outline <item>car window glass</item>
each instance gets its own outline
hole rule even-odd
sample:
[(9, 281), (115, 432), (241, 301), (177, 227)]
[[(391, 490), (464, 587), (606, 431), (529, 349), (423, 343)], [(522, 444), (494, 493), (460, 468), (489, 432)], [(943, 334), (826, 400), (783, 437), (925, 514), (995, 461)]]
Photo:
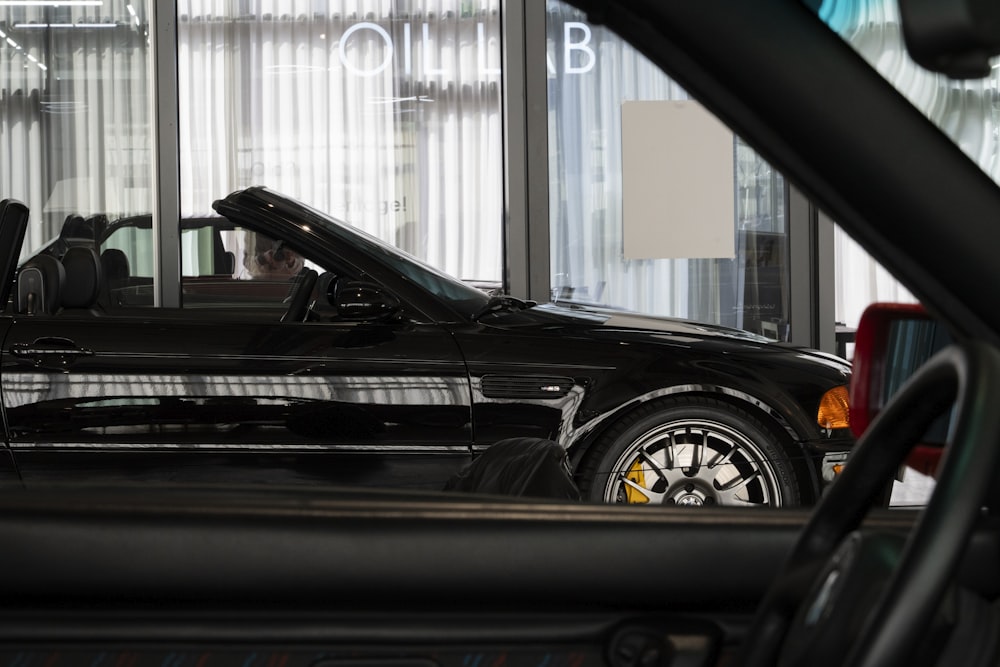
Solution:
[(127, 259), (129, 275), (146, 278), (151, 280), (154, 274), (154, 269), (152, 265), (153, 249), (153, 238), (152, 229), (132, 226), (125, 226), (114, 230), (101, 245), (102, 253), (109, 250), (119, 251)]
[(958, 81), (941, 74), (928, 71), (916, 63), (906, 50), (898, 5), (895, 0), (824, 0), (819, 9), (819, 17), (850, 44), (877, 71), (960, 147), (962, 151), (995, 181), (1000, 181), (1000, 161), (997, 156), (1000, 145), (1000, 121), (995, 104), (1000, 77), (1000, 67), (995, 63), (989, 77)]
[[(961, 149), (963, 153), (994, 181), (1000, 182), (1000, 117), (997, 113), (996, 99), (1000, 78), (1000, 66), (995, 61), (989, 76), (965, 80), (957, 80), (921, 67), (908, 52), (904, 39), (901, 14), (897, 3), (893, 0), (823, 0), (818, 9), (818, 16), (868, 62), (870, 66), (903, 95)], [(893, 486), (891, 505), (898, 507), (920, 506), (926, 503), (935, 484), (934, 478), (911, 467), (904, 467)], [(908, 293), (887, 295), (883, 300), (896, 301), (914, 300)]]
[(487, 300), (485, 292), (430, 265), (411, 254), (361, 229), (338, 220), (307, 205), (300, 203), (295, 208), (294, 213), (311, 224), (319, 225), (336, 238), (338, 243), (360, 249), (384, 264), (392, 271), (415, 283), (449, 304), (458, 311), (471, 315), (483, 308)]
[(334, 273), (310, 260), (283, 240), (273, 238), (262, 233), (226, 224), (205, 225), (181, 230), (182, 276), (182, 303), (185, 308), (214, 308), (241, 309), (247, 317), (276, 318), (286, 310), (298, 275), (310, 271), (327, 276), (327, 280), (314, 284), (309, 303), (328, 305), (324, 291)]
[[(328, 276), (332, 273), (289, 247), (285, 242), (214, 219), (201, 220), (192, 219), (182, 222), (181, 239), (182, 296), (184, 308), (216, 308), (241, 309), (245, 316), (276, 320), (285, 309), (293, 278), (305, 268)], [(101, 245), (101, 256), (112, 307), (149, 307), (153, 306), (151, 253), (153, 234), (147, 218), (138, 218), (138, 224), (123, 223), (113, 229)], [(333, 313), (324, 295), (315, 291), (311, 300), (331, 318)], [(321, 282), (324, 289), (329, 283), (329, 278)]]

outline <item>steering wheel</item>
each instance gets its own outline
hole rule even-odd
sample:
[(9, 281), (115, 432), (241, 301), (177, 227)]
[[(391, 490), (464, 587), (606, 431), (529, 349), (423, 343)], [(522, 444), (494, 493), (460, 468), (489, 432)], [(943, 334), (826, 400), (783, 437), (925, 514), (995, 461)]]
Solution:
[[(903, 664), (927, 631), (950, 584), (1000, 463), (1000, 411), (993, 405), (1000, 394), (1000, 352), (983, 342), (952, 344), (930, 359), (903, 387), (860, 438), (842, 474), (817, 505), (783, 569), (764, 598), (737, 663), (743, 667), (846, 665), (869, 667)], [(907, 454), (935, 419), (954, 405), (945, 453), (932, 496), (905, 542), (901, 537), (860, 529), (861, 523)]]
[(300, 322), (304, 321), (308, 312), (309, 300), (318, 278), (318, 272), (305, 266), (292, 279), (292, 284), (284, 301), (289, 304), (285, 312), (279, 322)]

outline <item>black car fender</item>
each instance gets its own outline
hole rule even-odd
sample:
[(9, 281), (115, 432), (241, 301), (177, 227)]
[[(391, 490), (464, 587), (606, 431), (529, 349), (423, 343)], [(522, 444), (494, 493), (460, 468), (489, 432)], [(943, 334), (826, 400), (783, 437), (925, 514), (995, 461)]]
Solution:
[[(576, 471), (594, 444), (608, 428), (640, 406), (659, 399), (691, 396), (710, 397), (751, 413), (787, 436), (786, 445), (797, 469), (808, 478), (811, 489), (803, 489), (807, 496), (818, 493), (820, 486), (819, 460), (814, 446), (822, 437), (814, 415), (811, 420), (800, 405), (789, 395), (772, 395), (771, 399), (778, 398), (780, 402), (764, 400), (749, 391), (726, 384), (699, 383), (695, 384), (678, 384), (653, 389), (622, 403), (614, 409), (591, 416), (578, 426), (569, 425), (560, 434), (560, 441), (566, 449), (572, 470)], [(587, 412), (581, 411), (578, 418)]]
[[(667, 397), (690, 396), (711, 396), (766, 417), (772, 423), (785, 432), (794, 443), (798, 444), (816, 438), (815, 431), (811, 434), (803, 435), (807, 428), (805, 424), (798, 424), (799, 431), (785, 415), (766, 402), (747, 392), (727, 386), (711, 384), (684, 384), (656, 389), (636, 397), (622, 404), (613, 410), (593, 417), (578, 427), (570, 428), (559, 436), (569, 453), (571, 461), (575, 463), (581, 458), (587, 446), (601, 435), (606, 428), (632, 410), (647, 402)], [(794, 421), (799, 422), (804, 421), (801, 414), (792, 414)]]

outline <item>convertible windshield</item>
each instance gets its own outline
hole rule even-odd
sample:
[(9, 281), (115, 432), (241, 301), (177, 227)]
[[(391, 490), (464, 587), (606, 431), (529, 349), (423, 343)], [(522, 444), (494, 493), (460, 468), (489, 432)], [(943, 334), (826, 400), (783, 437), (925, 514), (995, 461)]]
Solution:
[(928, 71), (915, 62), (906, 48), (899, 5), (895, 0), (825, 0), (819, 8), (819, 17), (851, 45), (878, 72), (960, 147), (962, 151), (995, 181), (1000, 182), (1000, 111), (996, 103), (1000, 76), (1000, 63), (994, 58), (990, 76), (965, 80), (955, 80), (945, 75)]
[(344, 245), (354, 247), (369, 255), (377, 258), (391, 270), (408, 281), (415, 283), (440, 299), (447, 301), (452, 308), (470, 318), (484, 308), (490, 299), (485, 292), (469, 285), (431, 266), (410, 254), (365, 231), (299, 202), (291, 202), (281, 197), (281, 204), (288, 208), (291, 215), (322, 228)]
[(458, 311), (468, 315), (479, 312), (489, 300), (488, 296), (482, 291), (438, 270), (406, 252), (386, 243), (380, 239), (361, 230), (330, 218), (321, 217), (330, 232), (378, 257), (394, 271), (432, 293), (439, 298), (447, 301)]

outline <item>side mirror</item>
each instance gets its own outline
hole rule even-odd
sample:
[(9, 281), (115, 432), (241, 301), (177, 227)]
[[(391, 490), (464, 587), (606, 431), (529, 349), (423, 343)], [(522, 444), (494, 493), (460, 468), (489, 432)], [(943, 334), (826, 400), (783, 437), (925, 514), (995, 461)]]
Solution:
[(353, 281), (335, 280), (328, 293), (329, 302), (337, 309), (340, 318), (347, 320), (366, 321), (389, 318), (400, 310), (400, 303), (395, 297), (384, 291), (380, 285), (362, 281)]
[[(894, 394), (920, 366), (952, 341), (947, 329), (941, 325), (918, 304), (893, 304), (879, 303), (869, 306), (863, 314), (857, 330), (850, 387), (851, 415), (850, 424), (855, 435), (860, 436)], [(948, 419), (944, 416), (932, 426), (907, 460), (907, 465), (927, 474), (932, 474), (939, 460), (948, 429)]]

